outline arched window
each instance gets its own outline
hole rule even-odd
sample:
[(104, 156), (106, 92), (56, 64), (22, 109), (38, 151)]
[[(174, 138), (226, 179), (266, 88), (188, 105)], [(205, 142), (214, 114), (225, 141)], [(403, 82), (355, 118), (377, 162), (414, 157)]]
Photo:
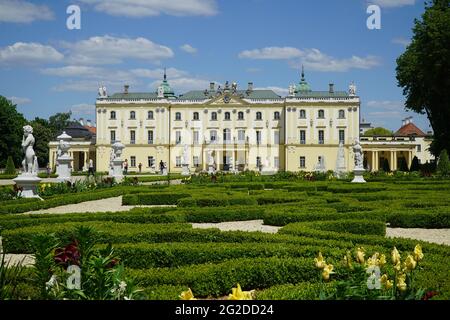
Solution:
[(324, 119), (325, 118), (324, 111), (325, 110), (319, 110), (318, 113), (318, 118), (320, 119)]
[(345, 111), (343, 110), (339, 110), (339, 119), (345, 119)]
[(211, 120), (216, 121), (217, 119), (217, 112), (212, 112), (211, 115)]
[(280, 120), (280, 112), (274, 112), (274, 120)]
[(175, 116), (175, 120), (179, 121), (180, 119), (181, 121), (181, 113), (180, 112), (176, 112)]
[(199, 113), (198, 112), (194, 112), (193, 115), (193, 120), (199, 120)]
[(256, 115), (256, 120), (262, 120), (262, 113), (261, 112), (257, 112)]
[(110, 114), (110, 119), (115, 120), (116, 118), (116, 112), (115, 111), (111, 111)]
[(136, 120), (136, 115), (135, 111), (131, 111), (130, 114), (130, 119), (134, 120), (135, 118)]
[(148, 117), (146, 117), (150, 120), (153, 120), (154, 119), (154, 115), (153, 111), (148, 111)]
[(238, 112), (238, 120), (244, 120), (244, 112)]
[(231, 116), (230, 112), (225, 112), (225, 120), (231, 120)]
[(302, 109), (301, 111), (300, 109), (300, 119), (306, 119), (306, 110)]

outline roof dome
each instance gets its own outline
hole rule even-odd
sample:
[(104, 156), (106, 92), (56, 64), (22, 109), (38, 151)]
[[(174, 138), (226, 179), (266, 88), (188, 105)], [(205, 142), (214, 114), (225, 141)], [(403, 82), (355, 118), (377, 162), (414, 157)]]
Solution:
[(167, 80), (166, 70), (164, 70), (164, 79), (159, 88), (161, 88), (165, 98), (171, 98), (175, 97), (174, 91), (170, 85)]
[(296, 86), (295, 91), (297, 93), (311, 92), (312, 91), (310, 85), (306, 82), (304, 72), (304, 68), (302, 65), (302, 70), (301, 79), (300, 83)]

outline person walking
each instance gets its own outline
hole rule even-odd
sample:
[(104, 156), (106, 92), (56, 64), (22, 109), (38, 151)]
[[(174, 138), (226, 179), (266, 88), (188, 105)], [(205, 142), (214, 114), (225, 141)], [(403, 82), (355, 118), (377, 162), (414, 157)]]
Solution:
[(88, 177), (92, 174), (92, 176), (95, 176), (94, 165), (94, 163), (92, 159), (90, 159), (89, 162)]
[(126, 159), (123, 165), (124, 172), (125, 176), (128, 172), (128, 160)]
[(159, 165), (160, 169), (161, 176), (163, 174), (165, 165), (164, 166), (164, 162), (161, 160)]
[(139, 163), (138, 167), (139, 169), (139, 173), (142, 173), (142, 163)]

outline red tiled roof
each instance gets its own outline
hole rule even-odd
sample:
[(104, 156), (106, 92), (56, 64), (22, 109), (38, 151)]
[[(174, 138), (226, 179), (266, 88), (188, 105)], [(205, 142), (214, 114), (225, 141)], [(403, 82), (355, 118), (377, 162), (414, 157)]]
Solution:
[(96, 127), (84, 126), (85, 128), (89, 130), (92, 134), (96, 134)]
[(412, 135), (419, 136), (426, 136), (426, 134), (413, 123), (411, 122), (401, 127), (395, 134), (395, 136), (408, 136)]

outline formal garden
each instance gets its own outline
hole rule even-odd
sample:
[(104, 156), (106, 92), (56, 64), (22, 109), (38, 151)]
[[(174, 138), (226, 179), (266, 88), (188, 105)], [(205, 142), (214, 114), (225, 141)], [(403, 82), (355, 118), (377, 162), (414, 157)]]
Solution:
[[(16, 198), (17, 191), (11, 185), (0, 189), (0, 231), (4, 253), (0, 268), (0, 299), (225, 299), (307, 299), (450, 299), (448, 268), (450, 261), (450, 246), (411, 239), (386, 237), (387, 228), (416, 228), (436, 230), (450, 228), (450, 179), (441, 176), (423, 177), (416, 173), (366, 174), (367, 184), (351, 184), (351, 175), (339, 181), (330, 173), (280, 173), (274, 176), (264, 176), (249, 172), (241, 175), (222, 174), (212, 175), (205, 174), (181, 178), (179, 176), (126, 178), (120, 185), (110, 178), (96, 177), (74, 183), (44, 183), (39, 186), (38, 193), (43, 200)], [(95, 202), (102, 200), (119, 199), (127, 211), (95, 212)], [(48, 209), (77, 204), (80, 212), (61, 214), (44, 212)], [(16, 264), (4, 257), (32, 258), (33, 263)], [(80, 268), (81, 279), (71, 281), (75, 266)]]

